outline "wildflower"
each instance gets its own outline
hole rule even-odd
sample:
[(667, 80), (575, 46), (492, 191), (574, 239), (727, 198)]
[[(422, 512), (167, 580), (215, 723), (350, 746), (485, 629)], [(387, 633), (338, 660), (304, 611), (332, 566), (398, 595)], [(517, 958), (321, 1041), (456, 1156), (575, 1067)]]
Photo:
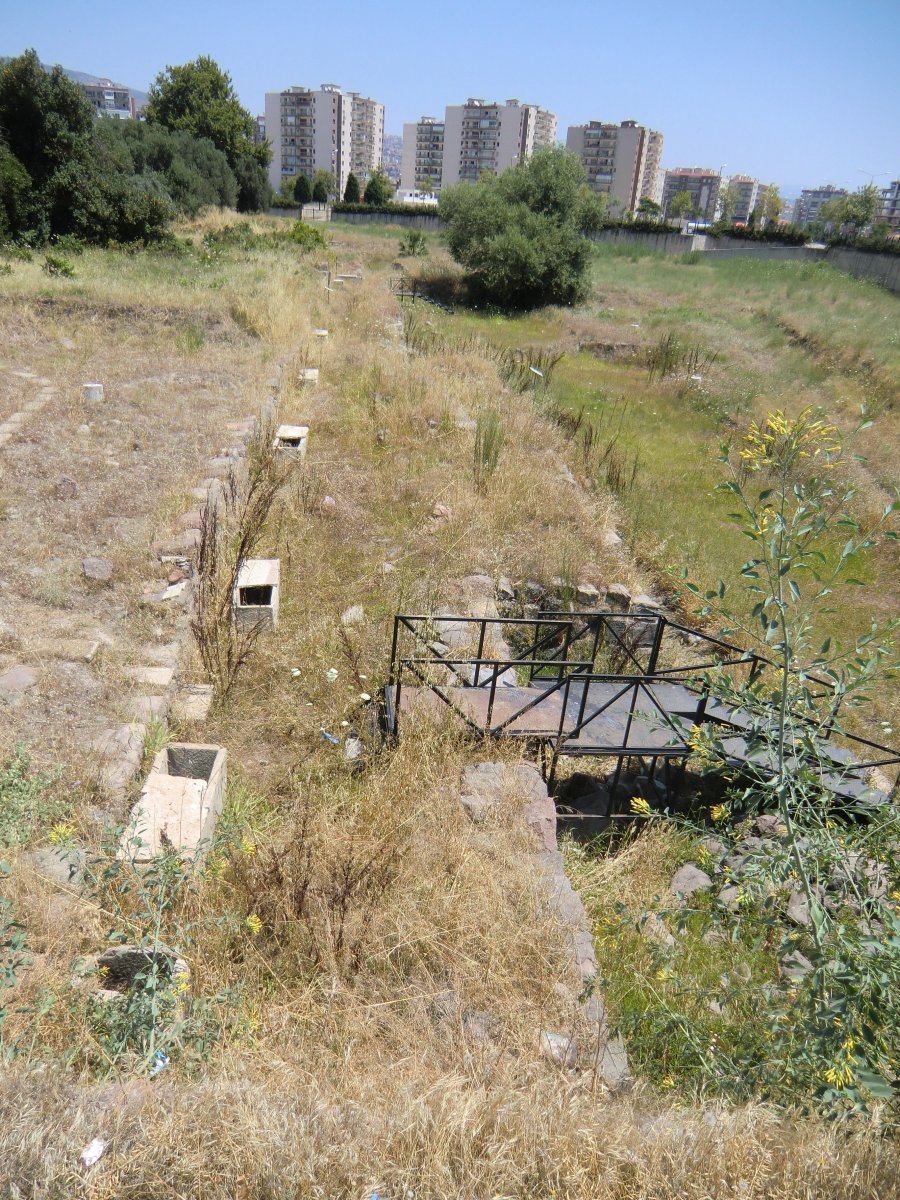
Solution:
[(660, 1082), (661, 1088), (670, 1089), (675, 1086), (675, 1079), (671, 1074), (667, 1074)]
[(70, 823), (58, 823), (52, 827), (49, 833), (48, 838), (52, 845), (61, 845), (71, 841), (74, 837), (77, 831), (76, 826)]
[(240, 849), (244, 855), (251, 856), (255, 854), (257, 849), (255, 841), (251, 838), (245, 836), (241, 838)]
[(257, 936), (260, 932), (262, 928), (262, 922), (260, 917), (255, 914), (250, 914), (245, 920), (245, 924), (253, 936)]
[(656, 979), (660, 981), (665, 981), (671, 978), (671, 973), (667, 968), (663, 968), (656, 971)]
[(711, 807), (710, 812), (710, 817), (713, 822), (717, 824), (721, 823), (726, 820), (728, 813), (726, 806), (722, 804), (718, 804)]
[(649, 803), (645, 798), (639, 796), (635, 796), (631, 798), (630, 804), (631, 812), (636, 815), (647, 817), (651, 816), (651, 809)]

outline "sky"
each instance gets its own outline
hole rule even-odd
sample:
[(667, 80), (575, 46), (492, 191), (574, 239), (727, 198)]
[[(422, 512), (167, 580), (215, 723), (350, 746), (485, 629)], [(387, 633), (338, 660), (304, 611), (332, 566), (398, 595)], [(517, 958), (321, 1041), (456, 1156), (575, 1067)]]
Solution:
[(266, 0), (258, 5), (232, 0), (155, 0), (150, 4), (100, 5), (94, 0), (0, 0), (0, 56), (35, 48), (42, 61), (105, 76), (145, 91), (161, 69), (206, 54), (229, 72), (243, 104), (254, 114), (264, 111), (264, 92), (331, 82), (384, 102), (386, 133), (401, 133), (403, 124), (474, 97), (535, 103), (556, 113), (562, 141), (569, 124), (634, 119), (664, 133), (664, 166), (704, 166), (778, 183), (788, 194), (827, 182), (853, 189), (871, 181), (881, 188), (900, 176), (900, 0), (791, 0), (779, 6), (704, 0), (682, 5), (673, 0), (573, 0), (391, 1)]

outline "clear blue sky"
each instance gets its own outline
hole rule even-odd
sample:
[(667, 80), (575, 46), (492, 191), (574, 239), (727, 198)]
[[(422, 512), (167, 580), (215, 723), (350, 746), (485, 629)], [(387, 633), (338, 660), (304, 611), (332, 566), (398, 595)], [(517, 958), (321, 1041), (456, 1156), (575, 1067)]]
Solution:
[(229, 71), (243, 103), (254, 113), (262, 111), (264, 91), (332, 81), (385, 102), (387, 132), (401, 133), (403, 123), (474, 96), (532, 101), (557, 113), (563, 140), (567, 125), (594, 119), (617, 121), (631, 117), (664, 132), (664, 165), (701, 165), (773, 180), (788, 189), (830, 182), (854, 188), (874, 177), (879, 187), (900, 176), (900, 0), (788, 0), (780, 5), (668, 0), (490, 0), (482, 3), (264, 0), (258, 4), (228, 0), (169, 0), (113, 5), (77, 0), (0, 0), (0, 55), (35, 47), (43, 61), (113, 78), (145, 91), (159, 69), (208, 53)]

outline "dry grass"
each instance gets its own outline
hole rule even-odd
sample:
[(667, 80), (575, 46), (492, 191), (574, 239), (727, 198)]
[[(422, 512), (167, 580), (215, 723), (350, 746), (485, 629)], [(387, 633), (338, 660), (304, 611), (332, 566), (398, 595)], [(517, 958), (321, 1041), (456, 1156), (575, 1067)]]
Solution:
[[(540, 1030), (566, 1028), (575, 1003), (566, 944), (546, 913), (526, 838), (516, 819), (522, 798), (510, 793), (494, 824), (474, 830), (459, 811), (458, 772), (466, 762), (514, 752), (463, 743), (452, 728), (423, 726), (394, 751), (369, 743), (369, 766), (352, 772), (320, 731), (366, 733), (372, 696), (386, 677), (390, 619), (397, 610), (427, 610), (452, 598), (455, 580), (479, 568), (509, 575), (642, 585), (636, 566), (603, 544), (617, 505), (601, 492), (585, 493), (559, 477), (559, 464), (571, 452), (560, 431), (501, 385), (492, 359), (475, 354), (409, 355), (386, 283), (394, 248), (388, 240), (341, 233), (331, 248), (339, 268), (363, 265), (364, 281), (326, 299), (314, 262), (274, 249), (226, 250), (217, 266), (88, 252), (79, 262), (79, 304), (55, 309), (54, 319), (34, 323), (34, 290), (47, 286), (16, 273), (4, 315), (21, 358), (50, 375), (66, 358), (53, 339), (62, 331), (85, 349), (58, 410), (68, 422), (81, 423), (61, 407), (89, 366), (122, 397), (119, 420), (142, 425), (158, 466), (137, 497), (111, 496), (102, 511), (102, 462), (86, 463), (84, 509), (73, 521), (69, 571), (92, 507), (111, 516), (117, 504), (140, 502), (139, 522), (118, 543), (124, 591), (136, 585), (158, 524), (176, 514), (179, 484), (195, 480), (225, 420), (256, 408), (281, 365), (277, 420), (311, 424), (310, 452), (282, 486), (256, 553), (281, 557), (283, 594), (279, 633), (261, 637), (227, 697), (204, 726), (180, 732), (228, 747), (232, 785), (209, 869), (174, 888), (160, 934), (187, 955), (196, 1023), (173, 1050), (169, 1068), (151, 1082), (132, 1078), (139, 1060), (108, 1061), (70, 966), (114, 929), (134, 941), (150, 923), (134, 888), (101, 886), (92, 899), (61, 894), (14, 855), (12, 878), (3, 885), (26, 929), (34, 964), (23, 975), (3, 1034), (21, 1052), (0, 1082), (0, 1197), (888, 1197), (897, 1177), (893, 1143), (865, 1143), (849, 1130), (825, 1128), (763, 1110), (676, 1109), (645, 1088), (610, 1097), (591, 1073), (562, 1072), (539, 1049)], [(496, 472), (481, 495), (472, 474), (472, 418), (486, 404), (500, 415), (505, 445)], [(145, 312), (204, 312), (207, 330), (223, 332), (199, 345), (189, 336), (181, 347)], [(158, 637), (126, 592), (115, 654)], [(79, 837), (93, 855), (104, 857), (90, 792), (69, 793)], [(75, 753), (78, 719), (56, 722), (59, 756)], [(78, 1167), (77, 1154), (96, 1135), (109, 1149), (95, 1168)], [(35, 478), (43, 444), (20, 462), (19, 496)], [(296, 382), (299, 365), (321, 365), (321, 386), (309, 390)], [(114, 669), (96, 671), (112, 705), (122, 696)], [(57, 538), (60, 517), (42, 509), (39, 537)], [(90, 613), (109, 620), (110, 596), (92, 594)], [(33, 542), (6, 547), (18, 571)], [(363, 605), (364, 621), (345, 628), (340, 614)], [(182, 371), (178, 404), (168, 403), (172, 371)], [(184, 660), (188, 677), (199, 669), (195, 650)], [(216, 215), (188, 232), (223, 227)], [(331, 334), (323, 346), (311, 330), (325, 325)], [(110, 327), (104, 306), (122, 305)], [(33, 713), (54, 711), (41, 695)]]

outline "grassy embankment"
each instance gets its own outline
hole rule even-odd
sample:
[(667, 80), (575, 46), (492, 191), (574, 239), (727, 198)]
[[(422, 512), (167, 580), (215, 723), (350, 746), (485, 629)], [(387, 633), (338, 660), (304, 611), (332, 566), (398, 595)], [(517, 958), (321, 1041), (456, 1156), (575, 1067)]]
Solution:
[[(189, 369), (202, 357), (244, 388), (223, 416), (238, 416), (261, 399), (275, 362), (284, 364), (278, 419), (311, 423), (310, 457), (280, 495), (258, 552), (281, 557), (284, 591), (279, 633), (260, 642), (244, 673), (205, 725), (170, 732), (227, 746), (232, 779), (210, 868), (196, 875), (173, 864), (155, 894), (101, 883), (84, 897), (62, 894), (26, 865), (16, 844), (3, 851), (13, 870), (2, 886), (28, 945), (2, 1033), (10, 1062), (0, 1090), (0, 1192), (92, 1197), (202, 1195), (217, 1199), (313, 1196), (517, 1197), (703, 1198), (888, 1195), (897, 1173), (893, 1147), (754, 1105), (735, 1111), (671, 1105), (666, 1094), (640, 1084), (627, 1098), (606, 1096), (591, 1077), (563, 1073), (539, 1054), (537, 1032), (566, 1019), (562, 945), (540, 904), (510, 798), (495, 825), (474, 833), (457, 808), (455, 786), (462, 763), (511, 751), (470, 746), (445, 727), (422, 728), (357, 776), (319, 732), (366, 724), (362, 696), (384, 682), (391, 613), (452, 601), (454, 579), (478, 567), (519, 578), (575, 565), (586, 581), (649, 585), (640, 568), (606, 547), (602, 534), (617, 520), (616, 501), (601, 489), (575, 495), (546, 455), (572, 455), (559, 431), (499, 383), (493, 359), (470, 353), (407, 354), (387, 282), (395, 247), (390, 240), (337, 230), (333, 251), (339, 269), (364, 268), (364, 282), (326, 299), (314, 259), (252, 239), (203, 247), (199, 238), (228, 221), (214, 216), (185, 230), (195, 247), (182, 258), (90, 251), (77, 261), (77, 279), (47, 281), (31, 263), (4, 280), (7, 320), (41, 301), (44, 317), (7, 357), (22, 365), (60, 330), (110, 355), (100, 317), (112, 300), (177, 331), (153, 340), (156, 371), (181, 377), (177, 401), (188, 410), (198, 403)], [(110, 931), (135, 942), (155, 932), (186, 955), (192, 974), (190, 1011), (158, 1079), (140, 1083), (152, 1018), (138, 1008), (120, 1022), (72, 981), (73, 959), (103, 946)], [(61, 746), (59, 779), (36, 785), (53, 798), (57, 832), (103, 866), (110, 863), (98, 794)], [(473, 433), (465, 421), (485, 406), (498, 413), (507, 434), (499, 473), (479, 492), (472, 473)], [(450, 989), (469, 1007), (498, 1017), (496, 1037), (480, 1040), (453, 1015), (441, 1021), (433, 1002)], [(116, 584), (116, 598), (144, 636), (164, 643), (173, 630), (163, 615), (153, 627), (139, 613), (137, 572)], [(173, 478), (141, 494), (162, 528), (190, 501)], [(660, 877), (686, 850), (662, 834), (654, 852)], [(89, 1173), (76, 1164), (80, 1149), (101, 1134), (109, 1147)], [(294, 380), (313, 354), (321, 357), (322, 386), (306, 392)], [(31, 845), (45, 843), (52, 830), (39, 819), (27, 830)], [(364, 607), (363, 623), (344, 627), (340, 614), (353, 603)], [(181, 479), (185, 492), (203, 470), (199, 444), (194, 474)], [(329, 327), (328, 345), (316, 348), (312, 329)], [(190, 653), (182, 674), (195, 679), (198, 661)], [(14, 497), (28, 519), (27, 496)]]
[[(576, 310), (547, 310), (519, 317), (467, 314), (431, 317), (444, 328), (480, 335), (509, 347), (542, 345), (566, 351), (553, 379), (552, 400), (599, 425), (599, 448), (615, 444), (600, 477), (617, 488), (624, 535), (637, 559), (656, 573), (662, 586), (685, 567), (703, 588), (722, 578), (732, 585), (748, 552), (748, 544), (725, 517), (732, 505), (712, 490), (723, 476), (717, 458), (721, 444), (739, 438), (749, 422), (779, 407), (792, 414), (816, 404), (846, 433), (857, 427), (863, 405), (876, 421), (851, 447), (865, 459), (848, 468), (858, 489), (856, 514), (865, 521), (877, 518), (900, 478), (900, 338), (897, 299), (888, 292), (820, 265), (765, 263), (736, 259), (717, 263), (598, 246), (595, 253), (590, 301)], [(883, 542), (876, 553), (853, 565), (865, 588), (848, 587), (836, 596), (826, 633), (849, 642), (875, 620), (882, 624), (900, 609), (900, 556), (895, 545)], [(695, 350), (701, 363), (689, 372), (681, 365), (670, 378), (649, 377), (647, 356), (672, 334), (684, 350)], [(900, 729), (900, 703), (895, 686), (876, 696), (871, 716), (856, 725), (878, 737), (883, 720)], [(583, 441), (583, 429), (573, 441), (576, 458)], [(597, 450), (583, 464), (593, 470)]]

